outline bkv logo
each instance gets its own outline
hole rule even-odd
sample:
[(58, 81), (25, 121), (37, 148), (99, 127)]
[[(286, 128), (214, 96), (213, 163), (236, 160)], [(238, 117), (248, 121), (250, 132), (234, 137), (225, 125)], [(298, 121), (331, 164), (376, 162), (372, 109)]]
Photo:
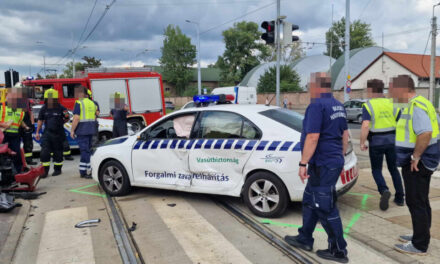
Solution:
[(269, 154), (267, 155), (263, 158), (261, 159), (265, 160), (266, 163), (282, 163), (284, 157), (279, 157), (273, 155), (273, 154)]

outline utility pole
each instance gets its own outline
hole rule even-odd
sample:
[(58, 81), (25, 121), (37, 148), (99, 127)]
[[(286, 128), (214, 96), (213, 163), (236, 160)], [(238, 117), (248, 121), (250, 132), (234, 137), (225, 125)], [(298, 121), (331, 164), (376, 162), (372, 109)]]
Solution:
[(277, 0), (277, 14), (275, 26), (276, 32), (276, 105), (280, 107), (280, 58), (281, 54), (280, 39), (280, 0)]
[(349, 100), (349, 96), (347, 92), (347, 82), (349, 79), (350, 70), (349, 72), (350, 49), (350, 0), (346, 0), (346, 7), (345, 28), (345, 61), (344, 63), (345, 67), (345, 71), (346, 81), (344, 85), (344, 102), (348, 101)]
[(431, 34), (431, 38), (432, 36), (431, 43), (431, 47), (430, 68), (430, 72), (429, 91), (429, 95), (428, 99), (437, 107), (437, 103), (434, 99), (434, 92), (436, 81), (435, 82), (436, 77), (435, 70), (436, 45), (437, 25), (436, 21), (436, 17), (434, 15), (434, 11), (435, 7), (439, 5), (440, 3), (433, 5), (432, 18), (432, 22), (431, 27), (432, 25)]
[(46, 79), (46, 66), (45, 59), (45, 55), (43, 55), (43, 68), (44, 76)]
[(200, 23), (189, 20), (184, 20), (188, 23), (191, 23), (196, 25), (197, 33), (197, 53), (198, 77), (198, 93), (199, 95), (202, 94), (201, 91), (201, 75), (200, 58)]

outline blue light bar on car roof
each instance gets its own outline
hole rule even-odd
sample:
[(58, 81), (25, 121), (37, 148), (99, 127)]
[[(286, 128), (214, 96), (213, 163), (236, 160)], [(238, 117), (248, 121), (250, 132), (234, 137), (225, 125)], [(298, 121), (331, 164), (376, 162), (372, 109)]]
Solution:
[(197, 104), (213, 103), (215, 102), (219, 103), (223, 103), (230, 102), (234, 100), (234, 96), (232, 95), (228, 95), (221, 94), (217, 95), (196, 95), (193, 97), (193, 101)]

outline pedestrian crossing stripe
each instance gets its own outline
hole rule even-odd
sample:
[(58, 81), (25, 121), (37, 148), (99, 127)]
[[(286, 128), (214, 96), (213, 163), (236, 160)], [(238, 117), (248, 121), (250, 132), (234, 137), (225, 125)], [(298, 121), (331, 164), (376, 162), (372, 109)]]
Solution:
[(299, 152), (301, 149), (300, 142), (284, 141), (253, 140), (235, 139), (162, 139), (154, 139), (152, 140), (138, 140), (133, 147), (133, 150), (143, 150), (148, 149), (152, 150), (161, 149), (187, 149), (185, 150), (198, 149), (234, 150), (259, 151), (290, 151)]

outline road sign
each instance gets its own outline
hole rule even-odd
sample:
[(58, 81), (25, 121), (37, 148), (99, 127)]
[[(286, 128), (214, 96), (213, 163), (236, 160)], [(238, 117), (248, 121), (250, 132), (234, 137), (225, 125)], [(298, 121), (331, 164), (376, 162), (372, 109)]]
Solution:
[(347, 80), (346, 85), (347, 87), (351, 87), (351, 83), (352, 84), (350, 80)]
[(347, 75), (347, 80), (350, 80), (351, 78), (351, 76), (349, 75)]
[(351, 88), (348, 86), (346, 90), (347, 93), (350, 93), (351, 92)]

